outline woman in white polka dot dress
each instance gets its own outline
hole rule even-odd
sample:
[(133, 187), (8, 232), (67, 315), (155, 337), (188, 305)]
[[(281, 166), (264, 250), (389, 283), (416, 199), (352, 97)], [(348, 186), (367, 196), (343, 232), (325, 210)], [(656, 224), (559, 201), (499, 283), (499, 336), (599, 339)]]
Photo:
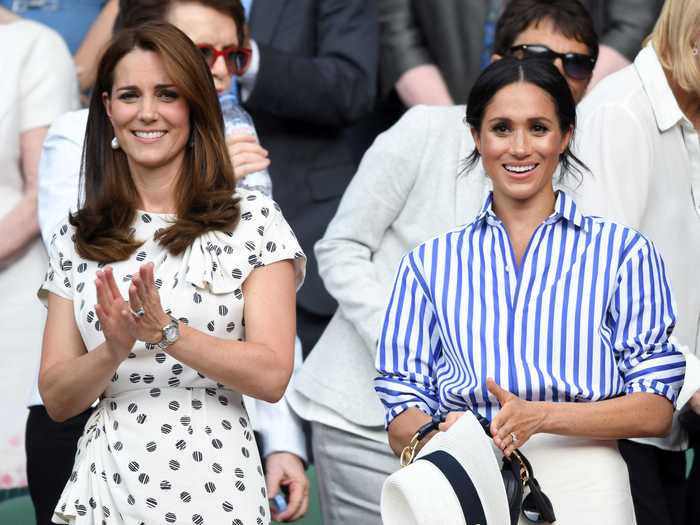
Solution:
[(169, 25), (153, 24), (119, 34), (103, 56), (90, 108), (84, 159), (85, 197), (82, 207), (54, 234), (50, 247), (50, 268), (39, 294), (49, 306), (39, 387), (50, 415), (59, 421), (85, 410), (96, 397), (100, 399), (80, 440), (73, 470), (54, 513), (55, 523), (100, 524), (150, 524), (161, 523), (257, 525), (269, 523), (269, 507), (260, 462), (241, 394), (272, 401), (281, 398), (291, 373), (294, 336), (294, 293), (303, 278), (305, 258), (275, 202), (256, 192), (234, 192), (235, 182), (224, 140), (223, 126), (215, 91), (201, 54), (184, 34)]

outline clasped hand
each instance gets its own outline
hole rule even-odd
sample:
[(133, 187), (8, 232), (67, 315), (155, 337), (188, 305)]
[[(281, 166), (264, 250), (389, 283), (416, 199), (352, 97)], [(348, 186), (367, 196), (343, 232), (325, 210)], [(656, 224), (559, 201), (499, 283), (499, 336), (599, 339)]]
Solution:
[[(501, 388), (496, 382), (489, 378), (487, 384), (488, 391), (495, 396), (502, 408), (491, 423), (490, 428), (494, 443), (503, 453), (507, 458), (517, 448), (521, 446), (535, 433), (541, 432), (546, 414), (539, 403), (522, 400), (510, 392)], [(449, 412), (444, 422), (440, 424), (439, 430), (444, 431), (451, 427), (466, 412)]]
[[(100, 322), (109, 350), (120, 361), (126, 358), (137, 340), (152, 343), (160, 341), (162, 334), (162, 329), (171, 320), (161, 306), (159, 292), (155, 285), (153, 262), (143, 265), (133, 274), (128, 292), (129, 298), (128, 303), (122, 296), (117, 286), (111, 266), (97, 272), (95, 282), (98, 302), (95, 306), (95, 311)], [(135, 316), (136, 312), (143, 313)]]

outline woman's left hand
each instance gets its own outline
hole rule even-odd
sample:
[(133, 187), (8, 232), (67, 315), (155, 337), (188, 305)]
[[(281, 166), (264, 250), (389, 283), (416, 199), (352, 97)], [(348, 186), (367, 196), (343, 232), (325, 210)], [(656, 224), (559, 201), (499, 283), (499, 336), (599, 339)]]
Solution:
[(541, 431), (546, 414), (541, 404), (522, 400), (510, 392), (501, 388), (493, 379), (488, 378), (487, 383), (487, 389), (497, 398), (502, 408), (492, 421), (490, 427), (495, 445), (500, 448), (507, 458), (517, 448), (522, 446), (532, 435)]
[[(132, 336), (137, 339), (149, 343), (158, 343), (162, 337), (162, 328), (170, 322), (170, 317), (166, 314), (161, 305), (159, 293), (155, 284), (153, 263), (148, 263), (141, 266), (138, 271), (132, 275), (131, 284), (129, 288), (129, 304), (131, 311), (129, 327)], [(133, 315), (134, 311), (141, 315)]]

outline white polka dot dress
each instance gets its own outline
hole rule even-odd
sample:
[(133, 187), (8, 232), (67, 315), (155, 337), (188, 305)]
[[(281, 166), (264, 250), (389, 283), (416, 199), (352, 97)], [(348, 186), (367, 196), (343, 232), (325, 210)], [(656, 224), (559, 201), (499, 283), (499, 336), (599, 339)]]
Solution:
[[(54, 522), (76, 524), (117, 524), (260, 525), (269, 523), (269, 509), (260, 459), (241, 394), (209, 379), (149, 344), (137, 342), (129, 356), (120, 366), (88, 422), (78, 445), (74, 468), (55, 510)], [(288, 258), (294, 261), (299, 285), (303, 278), (305, 259), (298, 243), (276, 204), (262, 194), (240, 190), (241, 219), (234, 232), (210, 232), (197, 239), (182, 256), (172, 256), (152, 238), (157, 231), (168, 226), (174, 216), (137, 212), (134, 236), (146, 242), (128, 260), (111, 265), (122, 295), (126, 298), (131, 275), (143, 264), (152, 260), (163, 307), (183, 322), (217, 338), (244, 339), (242, 283), (255, 268)], [(74, 252), (72, 227), (65, 223), (53, 237), (50, 248), (50, 268), (39, 295), (44, 299), (49, 291), (73, 301), (76, 321), (87, 349), (93, 349), (105, 340), (93, 309), (96, 302), (95, 273), (103, 265), (83, 259)]]

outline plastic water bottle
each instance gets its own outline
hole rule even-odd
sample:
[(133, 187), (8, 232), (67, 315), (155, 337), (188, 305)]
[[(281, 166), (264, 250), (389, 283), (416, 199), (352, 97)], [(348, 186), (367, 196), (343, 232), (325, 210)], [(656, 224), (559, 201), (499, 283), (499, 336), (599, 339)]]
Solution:
[[(251, 117), (240, 105), (237, 98), (234, 94), (228, 93), (219, 97), (225, 128), (225, 133), (226, 137), (237, 134), (246, 134), (258, 137)], [(247, 175), (237, 180), (237, 187), (246, 189), (259, 191), (268, 196), (272, 196), (272, 182), (268, 171), (265, 169)]]

